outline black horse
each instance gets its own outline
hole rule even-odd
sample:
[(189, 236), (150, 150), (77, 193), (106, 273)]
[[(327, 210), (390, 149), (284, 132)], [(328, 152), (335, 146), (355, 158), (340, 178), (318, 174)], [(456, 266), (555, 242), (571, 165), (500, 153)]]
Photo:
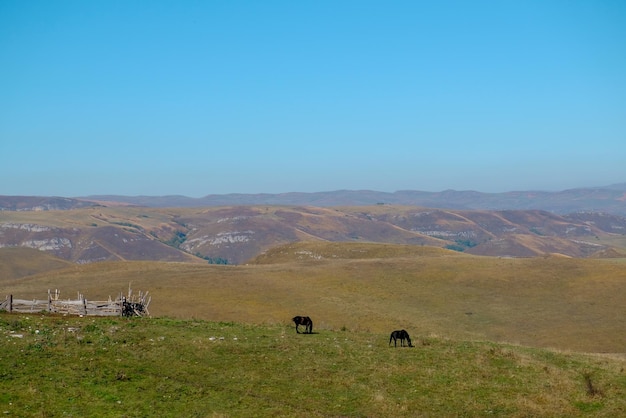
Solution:
[(312, 333), (313, 323), (309, 316), (295, 316), (292, 320), (296, 325), (296, 329), (297, 333), (300, 333), (298, 328), (300, 324), (301, 325), (305, 326), (305, 332), (303, 333)]
[(398, 338), (401, 342), (401, 347), (405, 346), (404, 345), (404, 340), (406, 339), (408, 343), (408, 347), (413, 347), (410, 337), (407, 331), (403, 329), (404, 330), (396, 330), (392, 332), (390, 336), (389, 344), (390, 346), (392, 339), (394, 343), (394, 347), (398, 346), (397, 345)]

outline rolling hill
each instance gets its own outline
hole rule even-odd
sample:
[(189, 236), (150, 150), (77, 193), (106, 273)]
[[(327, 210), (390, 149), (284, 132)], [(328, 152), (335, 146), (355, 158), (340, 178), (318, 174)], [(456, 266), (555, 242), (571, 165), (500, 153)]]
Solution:
[(614, 215), (594, 213), (581, 213), (562, 215), (536, 210), (515, 211), (453, 210), (425, 208), (412, 206), (376, 205), (343, 207), (281, 206), (241, 206), (194, 208), (154, 208), (127, 206), (96, 206), (70, 210), (26, 211), (0, 211), (0, 247), (19, 247), (39, 249), (57, 257), (80, 264), (116, 260), (143, 260), (237, 264), (245, 263), (272, 248), (287, 243), (303, 241), (348, 242), (371, 242), (440, 247), (477, 255), (505, 257), (528, 257), (558, 254), (569, 257), (623, 257), (626, 253), (626, 218)]
[(7, 280), (13, 280), (18, 278), (69, 267), (73, 264), (68, 261), (55, 257), (45, 252), (30, 248), (25, 248), (16, 247), (12, 248), (0, 248), (0, 276)]
[(392, 329), (406, 329), (423, 336), (433, 335), (460, 340), (485, 340), (584, 352), (626, 354), (626, 307), (623, 296), (626, 292), (626, 273), (624, 259), (575, 259), (554, 256), (516, 259), (475, 256), (429, 246), (359, 243), (337, 243), (319, 241), (288, 244), (271, 249), (246, 265), (234, 266), (146, 261), (106, 262), (60, 268), (16, 279), (0, 277), (0, 290), (6, 294), (11, 293), (20, 298), (45, 298), (47, 289), (60, 289), (63, 298), (80, 292), (92, 300), (104, 300), (127, 290), (130, 283), (134, 291), (148, 291), (152, 298), (150, 313), (157, 317), (193, 318), (256, 324), (288, 324), (292, 315), (303, 314), (313, 317), (316, 330), (347, 328), (351, 330), (384, 333)]
[[(547, 416), (613, 416), (623, 409), (626, 310), (626, 217), (597, 212), (562, 214), (540, 210), (466, 210), (380, 204), (369, 206), (303, 206), (271, 205), (171, 208), (143, 207), (104, 201), (52, 209), (38, 200), (39, 210), (0, 210), (0, 293), (26, 299), (45, 299), (47, 289), (59, 289), (63, 298), (81, 293), (91, 300), (104, 300), (130, 288), (150, 293), (152, 319), (70, 318), (36, 314), (0, 314), (0, 332), (10, 348), (5, 364), (10, 369), (17, 359), (27, 367), (5, 373), (12, 391), (4, 395), (6, 411), (37, 411), (49, 416), (49, 402), (63, 385), (63, 402), (53, 402), (59, 414), (115, 403), (116, 412), (148, 413), (156, 405), (171, 405), (171, 398), (200, 415), (208, 396), (223, 406), (222, 394), (233, 394), (232, 402), (222, 408), (225, 413), (258, 411), (270, 404), (302, 411), (298, 391), (324, 389), (308, 410), (340, 415), (360, 414), (413, 416), (416, 410), (449, 415), (455, 412)], [(389, 348), (387, 342), (390, 329), (409, 329), (416, 349)], [(290, 318), (297, 314), (312, 316), (315, 335), (295, 335)], [(348, 405), (333, 402), (352, 387)], [(416, 399), (415, 378), (423, 395)], [(296, 393), (285, 405), (285, 393)], [(303, 351), (313, 361), (302, 362)]]

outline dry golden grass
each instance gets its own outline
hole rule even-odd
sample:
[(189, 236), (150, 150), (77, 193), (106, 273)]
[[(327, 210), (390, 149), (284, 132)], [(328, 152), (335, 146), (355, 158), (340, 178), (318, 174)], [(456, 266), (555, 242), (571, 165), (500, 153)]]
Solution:
[(226, 266), (144, 262), (102, 263), (67, 268), (16, 280), (0, 279), (1, 293), (11, 293), (20, 298), (44, 298), (48, 289), (61, 289), (63, 297), (73, 298), (80, 290), (88, 299), (99, 300), (127, 291), (130, 282), (134, 291), (148, 291), (152, 296), (151, 315), (264, 324), (288, 324), (292, 315), (303, 314), (311, 316), (317, 329), (346, 329), (386, 333), (394, 329), (406, 328), (418, 343), (434, 335), (455, 339), (486, 340), (583, 352), (626, 353), (626, 302), (626, 264), (624, 259), (577, 259), (554, 257), (512, 259), (470, 256), (429, 247), (368, 244), (342, 244), (317, 242), (294, 244), (278, 248), (259, 258), (260, 265)]
[(48, 254), (35, 249), (27, 248), (0, 248), (0, 278), (7, 280), (31, 275), (71, 266), (71, 262), (57, 258)]

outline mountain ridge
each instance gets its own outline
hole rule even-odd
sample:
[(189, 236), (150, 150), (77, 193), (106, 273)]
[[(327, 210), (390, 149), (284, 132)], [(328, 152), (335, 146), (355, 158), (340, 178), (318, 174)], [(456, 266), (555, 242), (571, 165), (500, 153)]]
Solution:
[(159, 208), (174, 207), (203, 207), (249, 205), (292, 205), (325, 207), (342, 206), (366, 206), (379, 204), (405, 205), (462, 210), (518, 210), (537, 209), (562, 214), (584, 211), (605, 212), (626, 217), (626, 183), (617, 183), (608, 186), (568, 189), (560, 191), (516, 191), (488, 193), (471, 190), (458, 191), (450, 189), (438, 192), (431, 192), (412, 190), (401, 190), (393, 192), (382, 192), (370, 190), (340, 190), (321, 192), (300, 192), (243, 194), (245, 193), (211, 194), (197, 198), (180, 195), (151, 196), (95, 195), (80, 197), (0, 196), (0, 210), (59, 210), (102, 205), (107, 206), (122, 206), (129, 205)]
[(450, 189), (439, 192), (429, 192), (413, 190), (401, 190), (393, 192), (382, 192), (370, 190), (340, 190), (324, 192), (292, 192), (273, 194), (266, 193), (252, 194), (213, 194), (198, 198), (192, 198), (180, 195), (155, 197), (151, 196), (126, 197), (122, 196), (89, 196), (82, 199), (89, 200), (122, 202), (139, 206), (158, 207), (189, 207), (251, 205), (303, 205), (327, 207), (340, 206), (366, 206), (378, 204), (406, 205), (464, 210), (510, 210), (537, 209), (562, 214), (583, 211), (605, 212), (626, 217), (626, 182), (601, 187), (577, 188), (553, 192), (547, 191), (514, 191), (495, 193), (488, 193), (470, 190), (455, 191)]

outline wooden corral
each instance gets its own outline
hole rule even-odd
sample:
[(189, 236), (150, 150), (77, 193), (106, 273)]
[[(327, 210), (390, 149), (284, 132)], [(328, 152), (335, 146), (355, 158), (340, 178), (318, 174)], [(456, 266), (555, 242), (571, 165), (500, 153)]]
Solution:
[(87, 300), (82, 294), (78, 293), (78, 298), (73, 300), (69, 299), (64, 300), (60, 298), (60, 293), (57, 289), (53, 292), (48, 289), (48, 298), (40, 300), (36, 299), (31, 300), (19, 299), (14, 298), (13, 295), (8, 295), (4, 301), (0, 302), (0, 310), (4, 310), (9, 312), (30, 313), (45, 312), (66, 315), (101, 316), (149, 316), (148, 306), (151, 300), (148, 296), (148, 292), (143, 293), (141, 290), (137, 296), (133, 295), (129, 285), (128, 295), (124, 296), (120, 293), (114, 301), (111, 297), (106, 301), (95, 301)]

